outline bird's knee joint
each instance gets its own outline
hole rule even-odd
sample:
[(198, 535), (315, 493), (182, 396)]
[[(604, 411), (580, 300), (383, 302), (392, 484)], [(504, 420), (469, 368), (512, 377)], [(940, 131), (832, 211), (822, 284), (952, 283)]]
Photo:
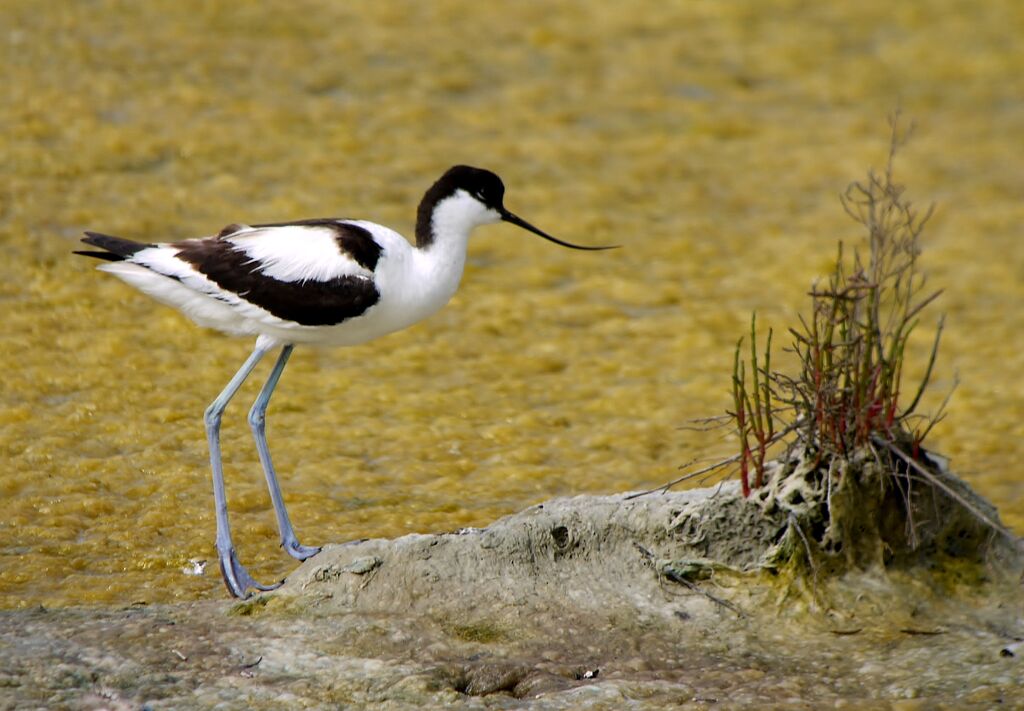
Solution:
[(204, 422), (207, 429), (214, 429), (219, 428), (222, 417), (222, 411), (211, 407), (206, 410), (204, 414)]
[(254, 408), (249, 411), (248, 418), (248, 422), (253, 429), (258, 429), (264, 427), (266, 418), (265, 411), (256, 409)]

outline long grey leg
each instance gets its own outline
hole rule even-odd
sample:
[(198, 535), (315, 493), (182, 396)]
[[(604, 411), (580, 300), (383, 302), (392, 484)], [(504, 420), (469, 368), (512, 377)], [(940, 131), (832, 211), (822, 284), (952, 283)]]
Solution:
[(276, 516), (281, 537), (281, 545), (291, 555), (301, 561), (318, 554), (321, 548), (301, 545), (296, 537), (285, 506), (266, 440), (265, 429), (266, 412), (269, 401), (293, 349), (293, 345), (285, 345), (271, 373), (249, 412), (248, 419), (254, 435), (259, 456), (262, 465)]
[(207, 433), (213, 478), (217, 534), (216, 543), (222, 575), (229, 591), (234, 597), (245, 598), (250, 587), (259, 590), (272, 590), (281, 584), (266, 586), (257, 583), (239, 562), (233, 546), (228, 518), (219, 437), (222, 415), (227, 405), (242, 384), (270, 348), (260, 338), (253, 352), (232, 378), (224, 389), (206, 410), (204, 418)]

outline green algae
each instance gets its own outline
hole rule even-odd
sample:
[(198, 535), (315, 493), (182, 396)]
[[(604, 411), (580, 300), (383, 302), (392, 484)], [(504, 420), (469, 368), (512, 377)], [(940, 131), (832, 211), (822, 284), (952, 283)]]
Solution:
[(509, 636), (508, 631), (500, 625), (484, 620), (468, 623), (452, 623), (442, 626), (448, 633), (460, 640), (467, 642), (474, 642), (484, 644), (489, 644), (507, 640)]
[(257, 595), (236, 603), (229, 609), (228, 614), (243, 617), (253, 617), (262, 614), (266, 609), (270, 601), (269, 597), (265, 595)]

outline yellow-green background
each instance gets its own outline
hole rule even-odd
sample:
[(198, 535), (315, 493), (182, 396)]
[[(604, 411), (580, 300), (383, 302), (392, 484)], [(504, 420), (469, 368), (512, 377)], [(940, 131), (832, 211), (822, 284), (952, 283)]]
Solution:
[[(587, 254), (560, 249), (508, 226), (479, 230), (462, 288), (449, 307), (425, 324), (361, 347), (297, 351), (270, 408), (269, 437), (300, 539), (311, 544), (476, 526), (550, 496), (640, 489), (669, 480), (689, 458), (731, 453), (729, 438), (679, 428), (727, 407), (732, 348), (754, 310), (780, 333), (795, 322), (812, 279), (828, 271), (837, 240), (860, 237), (836, 199), (847, 182), (884, 163), (888, 115), (897, 105), (919, 125), (897, 168), (919, 204), (939, 203), (921, 258), (932, 286), (946, 290), (922, 325), (930, 329), (941, 310), (949, 316), (930, 406), (935, 407), (958, 373), (961, 383), (931, 443), (1023, 533), (1024, 297), (1024, 4), (1005, 2), (591, 2), (206, 2), (50, 2), (7, 0), (0, 6), (3, 88), (0, 98), (0, 406), (0, 607), (222, 597), (215, 561), (199, 579), (180, 573), (189, 558), (213, 559), (213, 515), (201, 413), (248, 353), (251, 343), (205, 332), (70, 254), (84, 228), (155, 241), (206, 235), (226, 224), (336, 215), (373, 219), (409, 233), (421, 192), (451, 163), (487, 166), (505, 177), (508, 207), (565, 240), (625, 245), (617, 252)], [(259, 383), (253, 382), (226, 415), (224, 442), (236, 545), (258, 578), (278, 579), (294, 565), (281, 552), (244, 413)]]

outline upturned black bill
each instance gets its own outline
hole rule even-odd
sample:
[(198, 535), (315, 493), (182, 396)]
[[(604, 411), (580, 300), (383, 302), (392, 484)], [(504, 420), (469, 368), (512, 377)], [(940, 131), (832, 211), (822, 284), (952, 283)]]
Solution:
[(561, 246), (578, 250), (597, 251), (619, 248), (619, 245), (603, 246), (585, 246), (573, 244), (558, 239), (544, 232), (507, 210), (501, 211), (501, 219), (514, 225), (518, 226)]

